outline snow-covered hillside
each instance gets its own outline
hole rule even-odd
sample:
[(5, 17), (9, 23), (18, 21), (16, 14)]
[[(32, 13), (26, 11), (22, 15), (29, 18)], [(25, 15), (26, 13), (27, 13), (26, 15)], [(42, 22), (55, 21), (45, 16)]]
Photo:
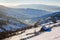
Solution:
[[(60, 26), (57, 26), (58, 27), (52, 28), (52, 31), (49, 32), (44, 32), (40, 34), (40, 32), (38, 32), (39, 34), (35, 36), (33, 36), (34, 34), (33, 34), (35, 29), (26, 30), (25, 33), (17, 35), (10, 37), (3, 40), (21, 40), (22, 39), (25, 38), (25, 40), (60, 40)], [(29, 35), (25, 35), (29, 33), (33, 33)], [(39, 28), (37, 28), (38, 30), (37, 31), (40, 30), (40, 27)], [(32, 37), (31, 37), (32, 36)]]

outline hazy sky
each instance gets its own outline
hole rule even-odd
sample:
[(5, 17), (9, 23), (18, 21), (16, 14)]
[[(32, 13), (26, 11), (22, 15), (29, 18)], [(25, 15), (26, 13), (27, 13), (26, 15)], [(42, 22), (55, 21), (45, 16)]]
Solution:
[(0, 0), (0, 4), (11, 5), (23, 4), (42, 4), (51, 5), (55, 5), (60, 6), (60, 0)]

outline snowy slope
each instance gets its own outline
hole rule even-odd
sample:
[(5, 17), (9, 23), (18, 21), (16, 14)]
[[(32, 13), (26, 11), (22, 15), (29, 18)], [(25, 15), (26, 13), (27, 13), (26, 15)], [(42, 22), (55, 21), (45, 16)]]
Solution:
[[(34, 29), (26, 30), (26, 32), (20, 35), (13, 36), (5, 39), (3, 40), (19, 40), (23, 38), (26, 38), (28, 39), (25, 40), (60, 40), (60, 26), (56, 26), (58, 27), (53, 28), (51, 32), (45, 32), (38, 35), (31, 38), (28, 38), (26, 37), (32, 36), (30, 35), (35, 35), (33, 34), (26, 36), (27, 33), (33, 33), (34, 31)], [(38, 30), (40, 29), (38, 28), (37, 28)], [(33, 31), (32, 32), (32, 30), (33, 30)]]
[(42, 34), (37, 36), (27, 40), (60, 40), (60, 27), (55, 27), (57, 28), (53, 28), (51, 32), (46, 32)]

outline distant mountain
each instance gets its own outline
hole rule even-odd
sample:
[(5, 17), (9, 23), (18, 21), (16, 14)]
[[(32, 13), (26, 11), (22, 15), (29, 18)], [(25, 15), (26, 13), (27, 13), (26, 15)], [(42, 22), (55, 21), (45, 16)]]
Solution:
[(32, 17), (39, 17), (45, 14), (51, 13), (49, 11), (43, 10), (34, 9), (28, 8), (14, 8), (13, 10), (18, 13), (19, 11), (19, 14), (22, 14), (27, 16), (31, 18)]
[(52, 6), (40, 4), (26, 4), (22, 5), (18, 5), (13, 7), (14, 8), (29, 8), (42, 10), (53, 11), (55, 12), (60, 11), (60, 6)]
[(43, 16), (31, 18), (32, 23), (33, 22), (37, 22), (39, 20), (43, 20), (43, 22), (45, 22), (47, 18), (49, 21), (49, 17), (53, 16), (54, 17), (58, 17), (55, 19), (59, 19), (60, 21), (60, 12), (54, 12), (52, 13), (43, 15)]
[[(20, 22), (21, 23), (24, 24), (21, 20), (19, 20), (16, 17), (13, 17), (15, 15), (11, 16), (13, 14), (9, 15), (10, 13), (8, 13), (8, 11), (10, 8), (0, 5), (0, 18), (2, 18), (4, 20), (5, 19), (9, 21), (9, 20), (14, 22), (14, 21)], [(13, 21), (13, 20), (15, 20)]]
[[(31, 8), (10, 8), (0, 5), (0, 10), (4, 12), (5, 12), (6, 15), (17, 19), (19, 20), (23, 20), (21, 21), (26, 22), (31, 20), (31, 18), (38, 17), (42, 16), (43, 15), (51, 13), (51, 12), (44, 10), (35, 9)], [(27, 22), (29, 23), (31, 22)]]
[[(0, 26), (2, 25), (2, 27), (4, 27), (2, 28), (0, 27), (0, 32), (4, 32), (5, 30), (3, 30), (3, 28), (6, 29), (7, 31), (16, 31), (18, 29), (26, 27), (28, 25), (17, 19), (15, 17), (12, 17), (12, 16), (8, 15), (9, 13), (5, 11), (8, 11), (9, 8), (4, 6), (2, 6), (0, 5)], [(7, 22), (7, 24), (5, 24)], [(5, 22), (5, 21), (7, 21)], [(4, 24), (5, 24), (5, 25)]]
[(34, 9), (28, 8), (16, 8), (12, 9), (13, 10), (11, 11), (15, 13), (10, 13), (11, 14), (15, 15), (13, 16), (19, 19), (21, 19), (25, 22), (29, 24), (31, 24), (32, 20), (31, 22), (31, 18), (43, 16), (43, 15), (51, 13), (51, 12), (43, 10)]
[(48, 14), (40, 17), (43, 18), (47, 18), (52, 16), (56, 16), (57, 18), (57, 15), (60, 16), (60, 12), (56, 12)]
[[(37, 4), (35, 5), (35, 4), (30, 4), (30, 6), (29, 5), (20, 5), (15, 7), (15, 8), (9, 8), (4, 6), (0, 6), (0, 10), (6, 13), (6, 15), (17, 19), (16, 19), (21, 20), (25, 23), (27, 23), (27, 24), (31, 24), (39, 20), (38, 19), (40, 19), (40, 18), (46, 18), (48, 17), (55, 14), (56, 12), (50, 12), (50, 11), (46, 11), (45, 8), (48, 10), (49, 9), (49, 10), (57, 11), (53, 9), (57, 9), (57, 10), (60, 9), (60, 7), (56, 6), (39, 5), (39, 4)], [(42, 9), (40, 9), (41, 7)], [(45, 7), (43, 8), (43, 7)], [(23, 7), (22, 6), (23, 6)], [(35, 6), (35, 7), (34, 7)], [(43, 9), (44, 9), (44, 10)], [(60, 12), (60, 11), (59, 12)], [(54, 13), (54, 14), (53, 14)]]

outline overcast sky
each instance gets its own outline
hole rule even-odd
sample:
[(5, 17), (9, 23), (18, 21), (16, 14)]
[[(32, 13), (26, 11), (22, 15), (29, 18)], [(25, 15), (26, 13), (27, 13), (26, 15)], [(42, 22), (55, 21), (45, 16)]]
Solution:
[(41, 4), (52, 5), (60, 6), (60, 0), (0, 0), (0, 4), (8, 5), (12, 5), (23, 4)]

